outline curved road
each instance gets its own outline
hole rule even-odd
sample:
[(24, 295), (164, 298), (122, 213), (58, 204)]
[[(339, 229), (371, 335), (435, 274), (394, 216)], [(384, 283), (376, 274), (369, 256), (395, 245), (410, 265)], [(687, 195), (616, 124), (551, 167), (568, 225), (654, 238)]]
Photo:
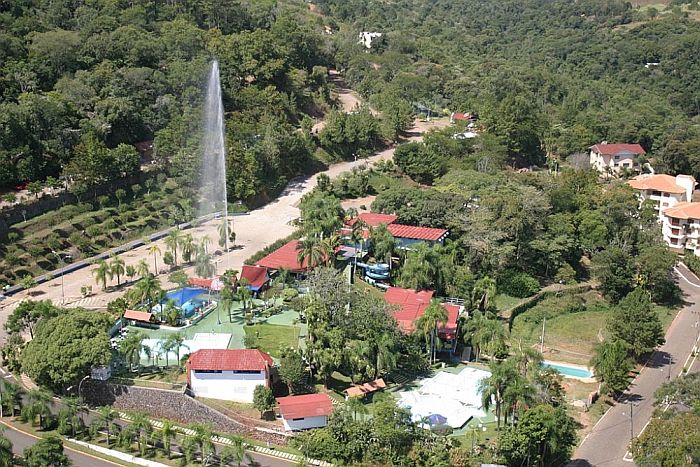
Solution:
[[(634, 464), (627, 451), (631, 434), (638, 436), (647, 425), (654, 410), (654, 392), (670, 378), (676, 378), (686, 366), (692, 372), (700, 371), (700, 359), (692, 360), (691, 353), (693, 348), (697, 343), (700, 318), (700, 280), (680, 262), (676, 270), (676, 275), (686, 303), (673, 321), (666, 334), (666, 343), (653, 352), (649, 360), (623, 397), (626, 403), (621, 402), (609, 409), (584, 439), (575, 452), (571, 467), (599, 466), (604, 467), (630, 467)], [(633, 405), (630, 418), (630, 403)]]

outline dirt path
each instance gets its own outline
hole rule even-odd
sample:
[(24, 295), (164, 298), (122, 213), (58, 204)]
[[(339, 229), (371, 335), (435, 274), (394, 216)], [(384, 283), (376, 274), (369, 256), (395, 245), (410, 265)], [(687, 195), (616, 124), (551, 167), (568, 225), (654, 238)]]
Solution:
[[(362, 102), (356, 92), (348, 88), (341, 75), (335, 70), (329, 70), (329, 82), (335, 86), (338, 100), (344, 113), (349, 113), (359, 108)], [(315, 135), (324, 128), (326, 124), (326, 120), (321, 120), (313, 125), (312, 131)], [(376, 112), (372, 110), (372, 113), (376, 115)]]
[[(233, 218), (237, 249), (215, 258), (218, 274), (227, 269), (240, 270), (245, 260), (253, 254), (277, 240), (289, 235), (296, 229), (290, 223), (299, 216), (298, 204), (303, 195), (311, 191), (315, 186), (319, 173), (304, 179), (292, 180), (279, 197), (266, 205), (247, 214)], [(67, 305), (97, 308), (105, 307), (108, 302), (124, 294), (125, 289), (102, 291), (95, 283), (93, 266), (67, 274), (63, 278)], [(0, 325), (5, 322), (7, 316), (18, 303), (27, 298), (38, 300), (49, 299), (56, 303), (61, 303), (61, 278), (56, 278), (31, 289), (31, 297), (27, 291), (20, 292), (0, 303)], [(361, 163), (373, 164), (380, 160), (393, 158), (394, 148), (389, 148), (361, 161), (335, 163), (323, 173), (333, 178)], [(153, 272), (154, 258), (148, 251), (149, 247), (156, 244), (163, 253), (167, 250), (163, 239), (135, 249), (120, 255), (127, 265), (135, 265), (144, 258)], [(217, 229), (220, 221), (211, 221), (196, 228), (187, 230), (197, 240), (208, 236), (211, 241), (212, 249), (217, 249), (218, 234)], [(416, 121), (414, 127), (408, 132), (408, 141), (416, 141), (421, 139), (423, 133), (429, 129), (446, 127), (449, 123), (444, 119), (428, 122)], [(157, 262), (163, 288), (171, 288), (176, 286), (167, 280), (166, 267), (158, 255)], [(95, 294), (83, 299), (80, 292), (82, 286), (92, 286)], [(344, 95), (348, 96), (347, 105), (351, 104), (356, 97), (349, 91)], [(194, 277), (193, 267), (186, 267), (183, 271)], [(0, 337), (5, 332), (0, 328)], [(109, 285), (116, 285), (116, 281), (112, 281)]]

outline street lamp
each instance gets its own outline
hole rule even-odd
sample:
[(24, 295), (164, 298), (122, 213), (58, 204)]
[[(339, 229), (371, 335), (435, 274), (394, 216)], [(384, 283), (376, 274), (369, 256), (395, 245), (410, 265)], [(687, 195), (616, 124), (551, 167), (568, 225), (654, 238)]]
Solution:
[(78, 387), (78, 396), (79, 400), (82, 400), (81, 391), (81, 387), (84, 381), (85, 381), (91, 377), (90, 375), (87, 375), (79, 382)]
[(61, 275), (60, 273), (61, 281), (61, 297), (62, 295), (61, 303), (62, 307), (65, 303), (65, 299), (64, 278), (64, 272), (65, 264), (62, 257), (61, 258), (60, 254), (53, 250), (51, 250), (51, 253), (56, 256), (59, 261), (61, 265)]

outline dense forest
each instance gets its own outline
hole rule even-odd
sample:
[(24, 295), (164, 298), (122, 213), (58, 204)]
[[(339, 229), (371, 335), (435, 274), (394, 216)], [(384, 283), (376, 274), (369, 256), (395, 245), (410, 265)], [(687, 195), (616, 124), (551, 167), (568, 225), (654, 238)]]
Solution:
[(296, 130), (303, 115), (314, 113), (330, 96), (324, 91), (325, 69), (313, 67), (327, 64), (331, 56), (323, 42), (319, 26), (311, 22), (303, 4), (270, 1), (202, 3), (196, 2), (51, 2), (19, 0), (0, 4), (0, 61), (0, 186), (13, 186), (19, 182), (63, 176), (73, 184), (71, 190), (79, 193), (92, 185), (139, 172), (141, 162), (133, 144), (146, 140), (155, 140), (155, 167), (190, 183), (198, 167), (196, 156), (200, 146), (200, 115), (208, 64), (214, 56), (220, 60), (227, 112), (229, 159), (242, 170), (230, 175), (232, 198), (245, 198), (260, 191), (263, 179), (271, 190), (308, 166), (313, 149)]
[[(349, 0), (318, 0), (323, 13), (352, 26), (344, 39), (337, 40), (336, 65), (345, 69), (349, 82), (373, 101), (388, 95), (398, 95), (436, 110), (477, 111), (486, 127), (504, 143), (510, 157), (521, 165), (542, 164), (545, 155), (569, 156), (601, 141), (639, 143), (654, 156), (659, 169), (700, 174), (700, 130), (697, 123), (700, 110), (700, 53), (700, 26), (697, 2), (677, 2), (661, 13), (656, 8), (636, 9), (626, 2), (606, 0), (502, 1), (475, 0), (458, 2), (417, 0), (397, 2)], [(383, 32), (383, 37), (368, 53), (354, 53), (357, 30)]]

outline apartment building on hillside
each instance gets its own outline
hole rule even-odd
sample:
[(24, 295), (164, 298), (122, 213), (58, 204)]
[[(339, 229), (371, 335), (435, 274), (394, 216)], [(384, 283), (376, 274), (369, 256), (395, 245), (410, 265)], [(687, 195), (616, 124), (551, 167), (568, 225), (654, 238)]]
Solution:
[(663, 174), (644, 174), (633, 178), (626, 183), (637, 191), (639, 199), (641, 205), (644, 201), (649, 200), (653, 202), (655, 209), (660, 218), (664, 209), (676, 206), (679, 203), (685, 202), (688, 203), (692, 202), (696, 183), (694, 177), (687, 175), (680, 175), (674, 176)]

